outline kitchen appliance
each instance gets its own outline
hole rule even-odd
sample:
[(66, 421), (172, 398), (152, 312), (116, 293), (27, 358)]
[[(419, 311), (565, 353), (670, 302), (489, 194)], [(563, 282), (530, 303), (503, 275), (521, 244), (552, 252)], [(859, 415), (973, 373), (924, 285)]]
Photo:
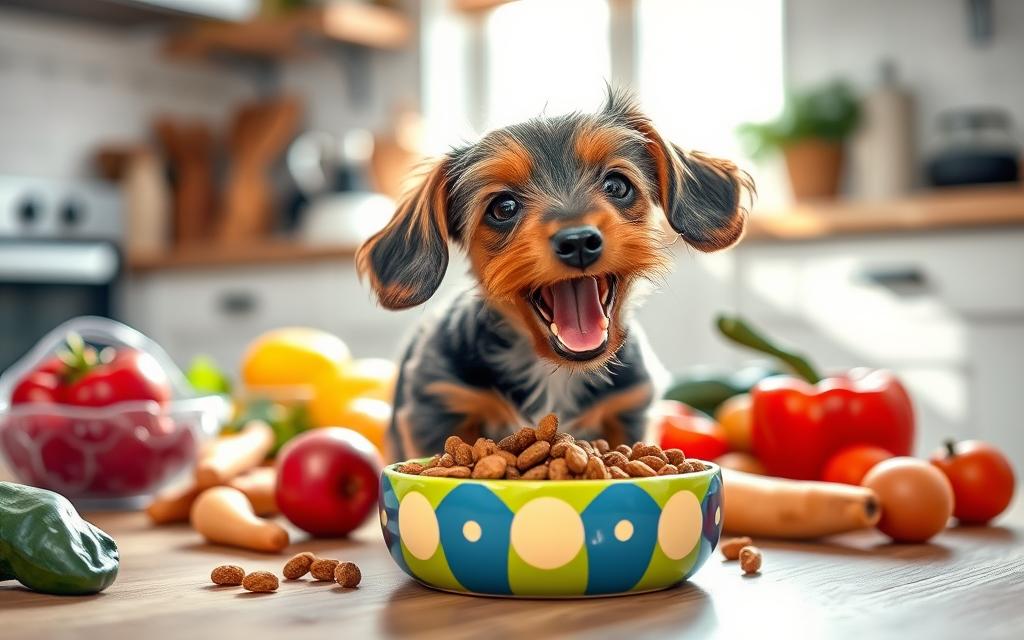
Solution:
[(260, 9), (259, 0), (38, 0), (0, 0), (0, 6), (7, 6), (49, 14), (57, 14), (112, 25), (139, 26), (177, 22), (198, 18), (238, 21), (254, 17)]
[(971, 108), (951, 111), (941, 114), (939, 118), (941, 137), (940, 148), (927, 162), (927, 175), (929, 183), (934, 186), (950, 186), (1018, 182), (1020, 147), (1015, 138), (1011, 116), (1006, 110), (997, 108)]
[(371, 159), (375, 150), (374, 136), (364, 129), (353, 129), (340, 137), (325, 131), (309, 131), (298, 137), (288, 150), (287, 163), (289, 171), (299, 191), (296, 204), (301, 214), (297, 235), (305, 244), (357, 246), (385, 226), (394, 212), (395, 202), (389, 197), (371, 190), (373, 181)]
[(68, 319), (82, 315), (115, 316), (117, 282), (122, 272), (122, 205), (120, 193), (112, 186), (93, 182), (0, 176), (0, 371), (7, 369), (48, 331)]

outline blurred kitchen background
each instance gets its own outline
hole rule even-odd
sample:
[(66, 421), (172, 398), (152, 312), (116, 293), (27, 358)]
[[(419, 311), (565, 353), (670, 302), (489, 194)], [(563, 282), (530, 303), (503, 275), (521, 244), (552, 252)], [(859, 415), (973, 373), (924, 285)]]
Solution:
[[(233, 372), (248, 341), (274, 326), (307, 325), (339, 334), (359, 357), (391, 357), (424, 308), (395, 313), (378, 310), (356, 276), (352, 258), (356, 245), (389, 217), (410, 168), (423, 158), (498, 126), (540, 114), (598, 107), (608, 83), (631, 87), (664, 133), (682, 146), (736, 159), (757, 178), (759, 192), (747, 236), (737, 250), (705, 256), (678, 245), (676, 270), (638, 312), (658, 353), (671, 370), (738, 366), (752, 356), (727, 345), (712, 328), (717, 311), (739, 311), (782, 342), (797, 346), (827, 368), (865, 366), (893, 368), (911, 390), (920, 417), (919, 454), (948, 436), (983, 438), (1003, 445), (1011, 459), (1024, 460), (1024, 437), (1018, 404), (1024, 358), (1024, 197), (1018, 171), (1024, 107), (1024, 2), (1009, 0), (422, 0), (0, 0), (0, 371), (18, 359), (40, 336), (67, 318), (83, 314), (111, 315), (154, 337), (182, 367), (203, 354)], [(467, 285), (464, 263), (452, 262), (441, 297)]]

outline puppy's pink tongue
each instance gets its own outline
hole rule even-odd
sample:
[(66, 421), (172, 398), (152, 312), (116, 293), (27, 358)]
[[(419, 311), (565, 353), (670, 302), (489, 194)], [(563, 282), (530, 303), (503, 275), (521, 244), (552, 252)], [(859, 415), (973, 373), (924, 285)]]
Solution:
[(598, 283), (594, 277), (584, 277), (558, 283), (549, 287), (550, 291), (554, 323), (557, 327), (558, 336), (564, 346), (575, 352), (584, 352), (599, 348), (605, 339), (603, 323), (604, 313), (599, 297)]

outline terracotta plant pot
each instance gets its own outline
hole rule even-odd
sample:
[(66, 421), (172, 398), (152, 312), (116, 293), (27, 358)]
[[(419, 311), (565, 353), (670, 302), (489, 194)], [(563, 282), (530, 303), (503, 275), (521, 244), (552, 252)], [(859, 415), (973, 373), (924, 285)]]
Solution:
[(807, 139), (787, 145), (783, 150), (794, 198), (800, 200), (835, 198), (838, 192), (843, 163), (843, 145), (838, 142), (820, 139)]

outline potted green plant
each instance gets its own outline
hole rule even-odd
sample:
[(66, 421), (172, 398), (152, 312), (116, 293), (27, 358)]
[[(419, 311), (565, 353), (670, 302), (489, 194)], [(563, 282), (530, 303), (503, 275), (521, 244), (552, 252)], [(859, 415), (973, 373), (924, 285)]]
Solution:
[(859, 101), (849, 86), (840, 81), (834, 81), (805, 91), (795, 91), (788, 94), (784, 110), (778, 118), (764, 123), (747, 123), (740, 126), (738, 133), (754, 158), (781, 151), (785, 160), (794, 196), (798, 200), (836, 197), (843, 165), (844, 142), (856, 129), (860, 116)]

